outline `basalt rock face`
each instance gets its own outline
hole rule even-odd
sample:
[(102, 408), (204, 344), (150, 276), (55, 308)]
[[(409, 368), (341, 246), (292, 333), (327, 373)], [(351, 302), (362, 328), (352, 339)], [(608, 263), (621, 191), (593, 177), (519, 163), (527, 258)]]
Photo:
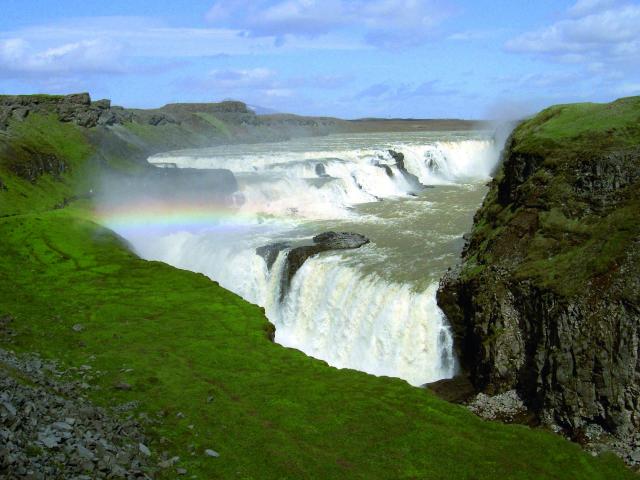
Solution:
[(460, 361), (477, 391), (495, 395), (514, 389), (542, 422), (559, 424), (574, 439), (593, 423), (618, 436), (628, 436), (640, 427), (640, 129), (640, 100), (636, 97), (601, 106), (591, 104), (553, 107), (517, 127), (503, 152), (503, 164), (474, 220), (474, 228), (463, 251), (462, 263), (444, 276), (438, 292), (438, 302), (452, 325)]
[(56, 155), (37, 152), (32, 152), (30, 163), (18, 163), (12, 166), (15, 174), (33, 183), (41, 176), (45, 174), (50, 174), (59, 180), (59, 177), (68, 170), (68, 166), (63, 159), (59, 159)]

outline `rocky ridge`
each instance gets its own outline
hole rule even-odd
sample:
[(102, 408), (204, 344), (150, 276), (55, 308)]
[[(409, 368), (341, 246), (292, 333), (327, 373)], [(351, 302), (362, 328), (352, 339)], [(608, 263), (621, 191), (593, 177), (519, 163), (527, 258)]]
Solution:
[(112, 125), (116, 123), (120, 123), (128, 117), (124, 109), (116, 107), (112, 108), (110, 100), (104, 100), (92, 101), (88, 93), (78, 93), (80, 94), (62, 95), (0, 95), (0, 129), (7, 128), (10, 119), (22, 121), (34, 113), (56, 115), (60, 122), (73, 122), (80, 126), (90, 128), (99, 125)]

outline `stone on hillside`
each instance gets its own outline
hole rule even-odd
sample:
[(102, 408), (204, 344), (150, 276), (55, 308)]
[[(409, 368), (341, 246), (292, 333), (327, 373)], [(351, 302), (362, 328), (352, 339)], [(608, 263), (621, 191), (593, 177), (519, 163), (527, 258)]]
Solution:
[(143, 443), (139, 443), (138, 447), (139, 447), (140, 452), (146, 456), (150, 456), (151, 454), (151, 452), (149, 448), (145, 445)]
[(207, 456), (216, 458), (220, 456), (220, 454), (214, 450), (210, 449), (206, 449), (205, 452), (205, 453)]

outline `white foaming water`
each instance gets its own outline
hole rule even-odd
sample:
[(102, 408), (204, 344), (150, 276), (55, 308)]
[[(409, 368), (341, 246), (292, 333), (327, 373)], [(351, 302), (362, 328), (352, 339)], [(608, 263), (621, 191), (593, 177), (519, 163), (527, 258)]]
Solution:
[(283, 345), (300, 349), (335, 366), (352, 368), (378, 375), (399, 376), (416, 385), (452, 376), (455, 371), (452, 336), (435, 301), (436, 284), (432, 284), (426, 291), (416, 293), (406, 284), (391, 283), (373, 275), (364, 277), (352, 268), (342, 266), (340, 256), (310, 258), (297, 272), (282, 308), (273, 309), (273, 318), (282, 331), (278, 340)]
[(405, 163), (408, 170), (419, 178), (421, 183), (429, 185), (449, 183), (471, 182), (475, 180), (488, 179), (496, 165), (499, 153), (498, 148), (492, 140), (467, 140), (454, 142), (450, 141), (436, 142), (432, 144), (407, 146), (401, 149), (405, 155)]
[[(416, 386), (455, 374), (452, 336), (435, 299), (438, 280), (446, 266), (445, 261), (460, 247), (451, 241), (461, 237), (477, 204), (466, 210), (447, 204), (448, 198), (470, 191), (480, 200), (480, 188), (497, 163), (497, 153), (491, 139), (433, 133), (428, 139), (415, 134), (386, 134), (382, 137), (373, 135), (336, 136), (277, 144), (250, 145), (162, 155), (151, 158), (150, 162), (173, 163), (182, 168), (228, 168), (236, 174), (240, 187), (237, 204), (244, 214), (258, 213), (287, 218), (287, 224), (249, 222), (241, 229), (223, 234), (211, 231), (191, 232), (179, 231), (155, 238), (133, 236), (121, 231), (143, 258), (160, 260), (181, 268), (203, 273), (251, 302), (264, 306), (267, 316), (276, 325), (276, 342), (297, 348), (334, 366), (352, 368), (375, 374), (399, 377)], [(270, 270), (254, 249), (279, 241), (296, 241), (330, 229), (365, 233), (372, 242), (356, 250), (323, 253), (309, 258), (295, 274), (286, 292), (281, 292), (287, 250), (281, 251)], [(427, 190), (414, 199), (413, 187), (387, 150), (404, 153), (405, 168), (425, 185), (450, 185)], [(415, 241), (424, 237), (424, 244), (415, 251)], [(369, 269), (373, 259), (384, 268)], [(454, 222), (450, 218), (457, 215), (461, 220)]]

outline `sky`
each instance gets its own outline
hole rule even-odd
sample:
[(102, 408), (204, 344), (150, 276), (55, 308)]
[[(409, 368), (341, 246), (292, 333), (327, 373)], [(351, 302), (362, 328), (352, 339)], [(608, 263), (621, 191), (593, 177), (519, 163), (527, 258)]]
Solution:
[(0, 0), (0, 94), (91, 92), (93, 99), (108, 98), (120, 106), (151, 108), (174, 102), (204, 102), (235, 99), (276, 111), (347, 118), (371, 117), (454, 118), (502, 118), (535, 111), (551, 104), (584, 101), (609, 101), (623, 96), (640, 95), (640, 1), (614, 0), (475, 0), (99, 0)]

